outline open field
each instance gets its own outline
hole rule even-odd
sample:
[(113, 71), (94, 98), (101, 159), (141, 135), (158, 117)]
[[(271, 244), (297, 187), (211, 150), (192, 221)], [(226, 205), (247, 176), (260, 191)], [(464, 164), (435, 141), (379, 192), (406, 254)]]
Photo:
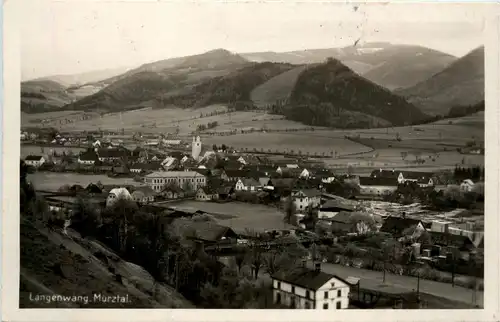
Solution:
[(209, 144), (224, 144), (238, 148), (247, 148), (251, 150), (255, 147), (259, 152), (261, 148), (265, 151), (271, 150), (273, 153), (276, 149), (280, 152), (291, 151), (297, 152), (300, 151), (304, 154), (309, 153), (324, 153), (329, 156), (334, 150), (341, 154), (360, 153), (369, 151), (371, 149), (360, 144), (347, 140), (340, 136), (334, 137), (320, 135), (324, 132), (300, 132), (278, 133), (258, 133), (240, 134), (230, 136), (214, 137), (207, 137), (202, 139)]
[(61, 173), (39, 172), (28, 174), (27, 180), (32, 182), (36, 189), (41, 190), (58, 190), (62, 186), (66, 184), (72, 185), (77, 184), (85, 187), (91, 183), (96, 183), (100, 180), (102, 184), (131, 185), (140, 185), (143, 183), (136, 182), (131, 178), (110, 178), (105, 175), (89, 175), (73, 173)]
[(283, 220), (284, 214), (275, 208), (270, 207), (263, 205), (258, 205), (236, 202), (222, 204), (209, 202), (189, 201), (183, 201), (178, 203), (172, 203), (172, 206), (187, 207), (201, 210), (209, 213), (222, 214), (221, 219), (215, 216), (220, 224), (228, 226), (239, 233), (244, 233), (246, 229), (257, 231), (260, 231), (276, 229), (284, 229), (292, 227), (284, 223)]
[(60, 155), (63, 153), (63, 152), (67, 154), (70, 150), (73, 154), (77, 154), (84, 150), (83, 148), (65, 147), (44, 147), (33, 145), (23, 145), (25, 144), (21, 145), (21, 158), (25, 159), (24, 158), (29, 155), (40, 155), (46, 157), (50, 154), (52, 154), (52, 150), (53, 151)]

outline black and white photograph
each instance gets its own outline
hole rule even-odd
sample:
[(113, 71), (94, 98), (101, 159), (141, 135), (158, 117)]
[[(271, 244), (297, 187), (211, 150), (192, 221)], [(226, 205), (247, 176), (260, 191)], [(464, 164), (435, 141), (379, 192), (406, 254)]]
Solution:
[[(19, 172), (19, 191), (13, 171), (12, 185), (2, 187), (19, 193), (19, 213), (7, 214), (18, 219), (17, 242), (19, 267), (17, 309), (253, 309), (339, 311), (382, 310), (484, 310), (490, 274), (496, 274), (485, 250), (486, 235), (498, 213), (489, 213), (488, 203), (497, 203), (498, 195), (489, 194), (485, 202), (486, 177), (498, 178), (498, 164), (487, 163), (485, 147), (496, 153), (498, 137), (489, 145), (485, 123), (498, 121), (498, 116), (487, 121), (485, 103), (490, 104), (486, 80), (492, 70), (485, 67), (488, 45), (486, 34), (488, 5), (441, 3), (386, 4), (366, 3), (179, 2), (145, 1), (23, 1), (22, 21), (18, 22), (20, 72), (17, 97), (20, 118), (19, 145)], [(487, 250), (498, 257), (497, 244)]]

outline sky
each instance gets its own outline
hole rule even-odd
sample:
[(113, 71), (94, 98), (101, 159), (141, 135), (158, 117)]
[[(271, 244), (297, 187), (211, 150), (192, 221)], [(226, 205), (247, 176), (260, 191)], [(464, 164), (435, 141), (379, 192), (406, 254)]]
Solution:
[(22, 19), (20, 30), (22, 80), (52, 75), (73, 74), (109, 68), (136, 67), (142, 64), (168, 58), (202, 53), (217, 48), (222, 48), (235, 52), (284, 51), (307, 49), (341, 47), (351, 45), (358, 39), (362, 42), (384, 41), (395, 43), (422, 45), (458, 56), (462, 56), (484, 43), (483, 36), (484, 24), (482, 11), (486, 10), (478, 4), (409, 4), (299, 3), (248, 2), (244, 3), (168, 2), (142, 0), (141, 2), (121, 1), (77, 1), (23, 0)]

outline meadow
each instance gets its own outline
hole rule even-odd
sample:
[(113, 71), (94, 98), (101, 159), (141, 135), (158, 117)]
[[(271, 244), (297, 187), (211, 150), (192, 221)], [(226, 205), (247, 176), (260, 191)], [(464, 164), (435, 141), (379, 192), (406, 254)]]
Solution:
[[(413, 126), (352, 130), (338, 130), (315, 127), (315, 131), (305, 130), (311, 128), (297, 122), (287, 120), (280, 116), (258, 111), (241, 111), (210, 116), (205, 116), (210, 113), (228, 111), (224, 105), (215, 105), (197, 109), (183, 109), (175, 108), (155, 109), (149, 108), (121, 113), (115, 113), (59, 126), (63, 131), (80, 131), (94, 129), (125, 130), (126, 133), (138, 132), (156, 134), (175, 133), (179, 128), (179, 136), (188, 138), (198, 125), (217, 121), (218, 126), (207, 131), (212, 132), (228, 132), (235, 129), (242, 130), (267, 128), (281, 130), (296, 128), (296, 132), (263, 132), (218, 136), (202, 134), (203, 144), (207, 146), (224, 144), (239, 149), (245, 149), (269, 152), (291, 152), (331, 157), (322, 159), (332, 168), (346, 169), (349, 165), (357, 171), (367, 171), (375, 167), (394, 167), (427, 170), (437, 170), (453, 167), (458, 164), (469, 165), (484, 165), (484, 155), (463, 155), (456, 151), (459, 147), (465, 147), (468, 142), (475, 142), (480, 145), (484, 143), (484, 112), (460, 118), (442, 120), (428, 124)], [(415, 160), (413, 153), (420, 154), (420, 158), (427, 160), (424, 164), (415, 164), (410, 161)], [(78, 115), (55, 112), (42, 117), (60, 117)], [(404, 161), (401, 153), (409, 153)], [(346, 137), (356, 138), (356, 142), (346, 139)], [(29, 114), (27, 120), (34, 119)]]
[(73, 154), (78, 154), (82, 151), (85, 149), (81, 148), (69, 147), (44, 147), (33, 145), (27, 145), (23, 144), (22, 146), (21, 144), (21, 158), (25, 159), (24, 158), (29, 155), (41, 155), (45, 157), (55, 152), (60, 155), (64, 152), (64, 153), (68, 154), (70, 150)]
[[(220, 224), (228, 226), (237, 232), (244, 233), (247, 229), (251, 231), (258, 231), (286, 229), (292, 227), (283, 222), (284, 214), (275, 208), (263, 205), (257, 205), (238, 202), (225, 203), (220, 203), (193, 201), (184, 201), (176, 203), (172, 203), (172, 206), (177, 206), (180, 208), (189, 208), (198, 209), (210, 213), (215, 214), (214, 216)], [(218, 219), (217, 213), (221, 215)]]
[(32, 182), (37, 190), (43, 190), (56, 191), (62, 186), (67, 184), (72, 185), (76, 184), (85, 187), (91, 183), (96, 183), (99, 181), (105, 185), (140, 185), (143, 183), (136, 182), (131, 178), (110, 178), (105, 175), (91, 175), (72, 173), (60, 173), (40, 172), (36, 172), (32, 174), (28, 174), (28, 181)]

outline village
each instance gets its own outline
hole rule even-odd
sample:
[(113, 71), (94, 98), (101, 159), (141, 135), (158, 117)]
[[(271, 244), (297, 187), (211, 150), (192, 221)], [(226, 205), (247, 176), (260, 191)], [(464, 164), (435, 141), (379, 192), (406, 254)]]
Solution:
[[(51, 211), (63, 214), (69, 221), (76, 204), (83, 199), (103, 211), (121, 200), (133, 202), (146, 212), (161, 214), (182, 223), (183, 233), (191, 240), (219, 258), (224, 265), (231, 265), (236, 248), (257, 244), (267, 249), (289, 243), (290, 238), (306, 247), (307, 254), (302, 256), (304, 271), (286, 274), (268, 273), (273, 282), (273, 303), (295, 308), (338, 309), (384, 305), (395, 308), (431, 306), (432, 300), (421, 300), (424, 294), (468, 303), (473, 307), (482, 305), (482, 277), (484, 258), (484, 170), (479, 167), (449, 169), (446, 173), (421, 172), (396, 169), (373, 169), (370, 175), (362, 176), (355, 173), (335, 173), (319, 160), (307, 157), (243, 152), (227, 146), (205, 146), (200, 136), (184, 139), (167, 137), (127, 136), (115, 134), (118, 139), (108, 139), (98, 133), (73, 134), (21, 132), (22, 142), (42, 146), (42, 153), (26, 155), (23, 161), (29, 168), (28, 173), (79, 174), (90, 176), (101, 174), (113, 179), (127, 178), (129, 183), (104, 184), (98, 180), (82, 186), (68, 181), (55, 190), (35, 188), (44, 197)], [(420, 279), (433, 280), (451, 288), (449, 292), (446, 287), (420, 285)], [(385, 273), (397, 279), (406, 278), (395, 287)], [(259, 269), (254, 262), (251, 266), (252, 273), (259, 277)], [(199, 216), (209, 216), (213, 220), (193, 221)], [(381, 253), (382, 258), (372, 256), (374, 248)], [(72, 152), (71, 147), (79, 147), (81, 152)], [(59, 153), (53, 147), (68, 148)]]

